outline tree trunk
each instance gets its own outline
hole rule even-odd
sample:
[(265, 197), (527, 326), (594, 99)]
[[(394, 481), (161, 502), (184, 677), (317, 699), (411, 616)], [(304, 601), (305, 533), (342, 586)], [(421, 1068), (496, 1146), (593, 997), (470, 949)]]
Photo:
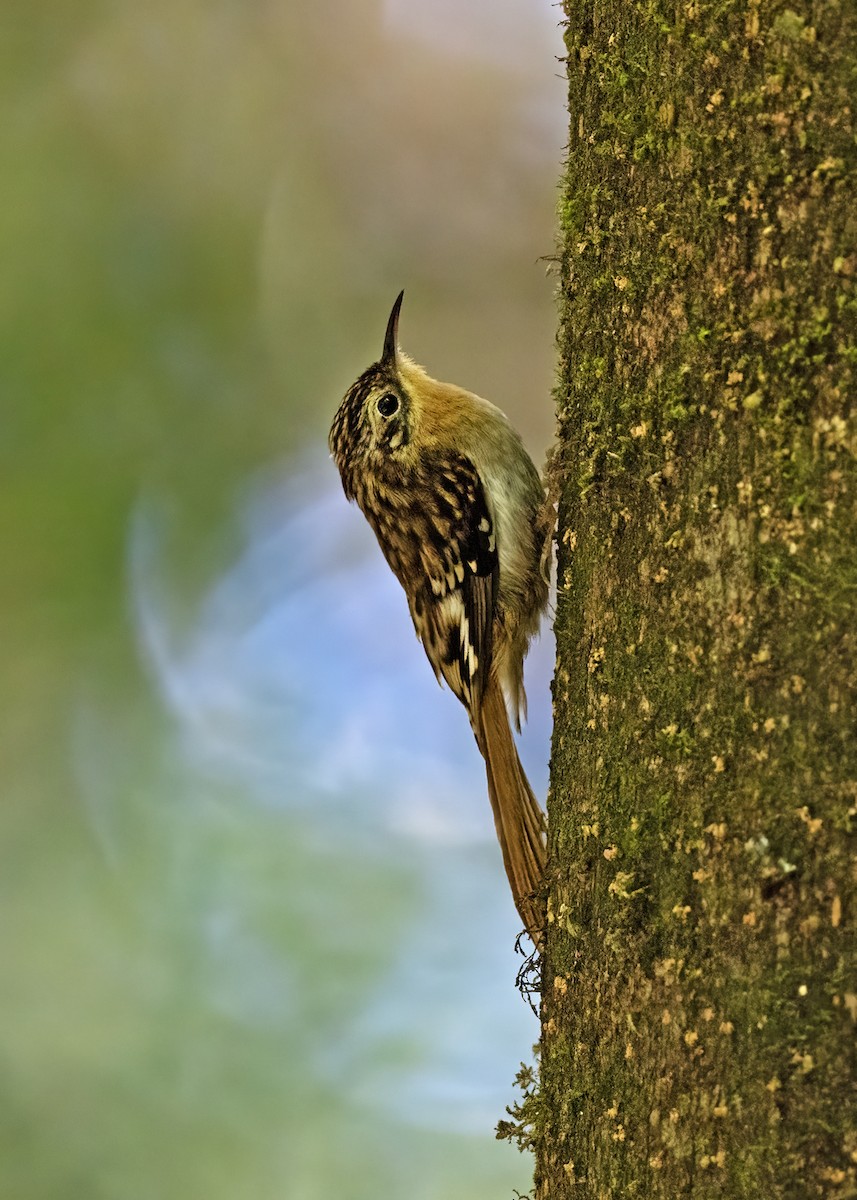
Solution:
[(540, 1085), (517, 1114), (537, 1147), (537, 1196), (573, 1200), (622, 1197), (841, 1198), (857, 1196), (854, 1050), (857, 1009), (853, 930), (855, 882), (850, 835), (857, 809), (856, 663), (857, 551), (855, 376), (857, 357), (857, 155), (853, 106), (857, 82), (857, 10), (853, 1), (683, 0), (566, 0), (571, 141), (564, 195), (558, 481), (561, 486), (550, 870)]

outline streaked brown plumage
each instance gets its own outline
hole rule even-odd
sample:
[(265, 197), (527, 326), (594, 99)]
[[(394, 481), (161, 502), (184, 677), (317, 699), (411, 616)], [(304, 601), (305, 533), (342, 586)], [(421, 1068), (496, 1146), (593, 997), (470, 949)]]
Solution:
[(446, 682), (466, 707), (486, 768), (489, 794), (505, 867), (519, 914), (538, 948), (544, 921), (539, 893), (545, 862), (545, 820), (521, 766), (510, 727), (507, 699), (518, 727), (526, 709), (522, 662), (547, 600), (547, 567), (552, 527), (539, 477), (519, 438), (499, 408), (465, 390), (433, 379), (396, 347), (401, 293), (390, 314), (382, 357), (355, 381), (334, 417), (329, 442), (347, 497), (357, 502), (373, 529), (386, 559), (405, 591), (414, 625), (438, 679)]

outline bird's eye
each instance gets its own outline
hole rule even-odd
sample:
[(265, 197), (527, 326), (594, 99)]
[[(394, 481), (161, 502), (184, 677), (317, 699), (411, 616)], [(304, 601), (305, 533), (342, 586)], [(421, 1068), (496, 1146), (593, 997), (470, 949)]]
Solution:
[(385, 417), (391, 416), (399, 409), (399, 399), (393, 393), (386, 393), (377, 402), (377, 408), (380, 414)]

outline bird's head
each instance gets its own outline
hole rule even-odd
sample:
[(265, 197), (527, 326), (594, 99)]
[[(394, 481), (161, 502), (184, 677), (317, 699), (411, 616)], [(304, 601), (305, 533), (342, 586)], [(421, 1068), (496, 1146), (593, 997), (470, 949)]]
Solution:
[(413, 403), (402, 378), (403, 356), (397, 346), (398, 320), (404, 292), (400, 292), (394, 304), (388, 320), (381, 358), (362, 373), (347, 392), (334, 418), (329, 435), (330, 450), (342, 476), (346, 492), (350, 495), (353, 490), (348, 481), (354, 472), (359, 470), (364, 459), (377, 460), (378, 456), (388, 457), (404, 451), (410, 442), (413, 411)]

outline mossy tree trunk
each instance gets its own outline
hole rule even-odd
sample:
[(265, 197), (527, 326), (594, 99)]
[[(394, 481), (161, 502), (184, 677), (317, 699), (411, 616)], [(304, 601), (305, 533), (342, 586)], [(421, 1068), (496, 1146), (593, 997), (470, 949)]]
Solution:
[(857, 431), (854, 407), (857, 348), (857, 7), (852, 0), (677, 0), (566, 0), (571, 139), (564, 192), (559, 475), (561, 486), (549, 918), (544, 975), (541, 1081), (522, 1109), (537, 1151), (536, 1195), (550, 1200), (627, 1197), (807, 1198), (856, 1196), (854, 867), (849, 836), (857, 804)]

